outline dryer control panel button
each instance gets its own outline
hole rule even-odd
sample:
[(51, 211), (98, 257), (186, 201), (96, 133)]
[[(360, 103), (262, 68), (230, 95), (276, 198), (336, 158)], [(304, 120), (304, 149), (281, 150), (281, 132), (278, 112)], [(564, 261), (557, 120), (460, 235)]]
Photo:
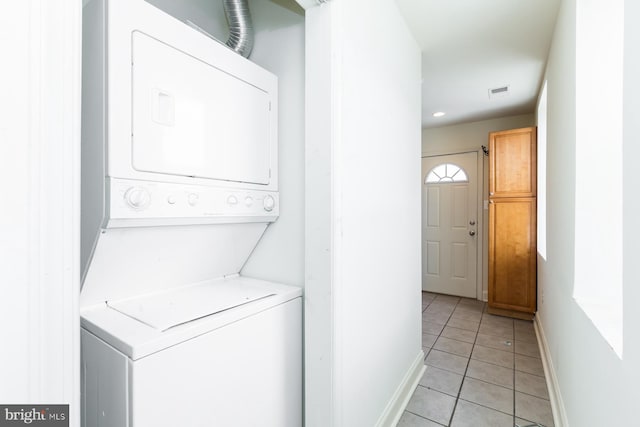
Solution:
[(238, 201), (237, 197), (233, 195), (231, 195), (227, 197), (227, 204), (231, 206), (233, 206), (237, 205)]
[(126, 202), (129, 207), (135, 210), (140, 210), (144, 209), (149, 206), (151, 200), (151, 196), (148, 190), (143, 187), (136, 186), (128, 189), (125, 193), (124, 197)]
[(264, 198), (263, 206), (265, 211), (269, 212), (273, 210), (275, 206), (275, 200), (272, 196), (268, 195)]
[(190, 206), (196, 206), (198, 203), (199, 199), (199, 195), (195, 193), (189, 193), (187, 197), (187, 201)]

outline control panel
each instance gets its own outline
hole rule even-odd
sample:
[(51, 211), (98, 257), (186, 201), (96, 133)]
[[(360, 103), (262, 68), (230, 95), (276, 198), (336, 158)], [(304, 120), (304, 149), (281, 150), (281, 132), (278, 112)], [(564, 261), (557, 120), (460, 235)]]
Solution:
[(178, 184), (119, 179), (111, 178), (109, 182), (109, 221), (154, 219), (167, 224), (181, 223), (180, 219), (197, 219), (195, 223), (275, 221), (279, 214), (279, 192)]

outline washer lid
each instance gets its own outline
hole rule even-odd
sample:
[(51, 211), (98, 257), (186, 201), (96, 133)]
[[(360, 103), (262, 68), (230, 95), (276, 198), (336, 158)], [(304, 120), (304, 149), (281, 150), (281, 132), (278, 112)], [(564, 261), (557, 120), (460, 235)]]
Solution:
[[(137, 360), (181, 343), (209, 333), (246, 318), (287, 303), (302, 296), (301, 288), (241, 276), (235, 275), (217, 279), (213, 279), (139, 297), (106, 302), (81, 309), (81, 323), (83, 328), (131, 359)], [(246, 297), (255, 298), (249, 304)]]
[(112, 302), (107, 302), (107, 306), (123, 314), (139, 321), (151, 327), (163, 332), (171, 328), (265, 298), (275, 295), (273, 291), (250, 281), (240, 279), (232, 282), (221, 281), (214, 286), (210, 284), (198, 284), (174, 289), (161, 293)]

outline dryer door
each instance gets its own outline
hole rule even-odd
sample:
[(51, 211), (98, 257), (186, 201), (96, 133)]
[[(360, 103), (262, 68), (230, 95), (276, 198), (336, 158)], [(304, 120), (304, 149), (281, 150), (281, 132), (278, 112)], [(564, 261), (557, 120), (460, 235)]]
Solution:
[(270, 151), (277, 141), (271, 141), (270, 123), (271, 107), (270, 95), (266, 90), (233, 75), (220, 64), (212, 65), (137, 31), (133, 35), (133, 54), (132, 63), (133, 83), (132, 104), (133, 124), (132, 161), (134, 169), (140, 171), (266, 185), (270, 182)]

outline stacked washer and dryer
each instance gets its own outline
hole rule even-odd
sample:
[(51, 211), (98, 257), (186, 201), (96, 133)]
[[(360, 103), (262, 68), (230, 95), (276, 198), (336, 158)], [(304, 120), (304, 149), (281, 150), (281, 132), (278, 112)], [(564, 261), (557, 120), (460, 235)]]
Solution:
[(143, 0), (90, 0), (84, 7), (83, 57), (82, 240), (83, 287), (81, 293), (82, 353), (82, 426), (89, 427), (233, 426), (292, 427), (302, 425), (302, 363), (301, 289), (238, 274), (269, 224), (279, 216), (277, 120), (277, 77)]

